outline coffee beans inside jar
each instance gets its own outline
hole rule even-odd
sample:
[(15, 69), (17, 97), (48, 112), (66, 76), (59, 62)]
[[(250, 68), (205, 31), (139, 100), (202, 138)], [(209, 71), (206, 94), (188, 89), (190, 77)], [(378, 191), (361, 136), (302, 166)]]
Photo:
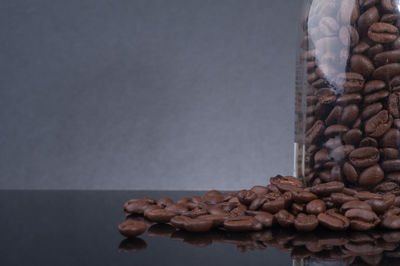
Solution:
[(336, 181), (344, 183), (346, 187), (368, 190), (372, 192), (387, 192), (400, 193), (400, 75), (400, 1), (396, 0), (309, 0), (303, 2), (303, 14), (299, 29), (301, 33), (298, 52), (296, 90), (296, 175), (308, 186)]

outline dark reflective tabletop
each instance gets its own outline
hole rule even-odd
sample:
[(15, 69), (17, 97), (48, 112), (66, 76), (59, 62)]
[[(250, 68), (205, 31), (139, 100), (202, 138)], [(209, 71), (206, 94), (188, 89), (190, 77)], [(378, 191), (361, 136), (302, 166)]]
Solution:
[[(290, 265), (294, 264), (299, 265), (400, 265), (400, 232), (375, 231), (366, 233), (358, 232), (335, 232), (319, 231), (299, 234), (293, 231), (276, 229), (247, 233), (233, 233), (217, 230), (204, 234), (195, 234), (175, 230), (167, 225), (149, 225), (148, 232), (135, 239), (126, 239), (120, 235), (116, 228), (119, 223), (126, 220), (121, 206), (127, 199), (147, 196), (157, 198), (168, 196), (175, 200), (185, 196), (202, 195), (202, 192), (133, 191), (135, 192), (119, 191), (0, 191), (0, 208), (1, 212), (0, 225), (1, 240), (0, 249), (0, 265)], [(134, 220), (142, 217), (129, 217)]]

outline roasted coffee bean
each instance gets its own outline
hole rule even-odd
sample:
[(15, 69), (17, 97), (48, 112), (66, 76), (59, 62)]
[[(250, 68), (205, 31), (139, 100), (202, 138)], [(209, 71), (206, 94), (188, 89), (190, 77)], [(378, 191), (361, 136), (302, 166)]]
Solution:
[(375, 115), (383, 109), (383, 106), (381, 102), (376, 102), (378, 103), (375, 103), (365, 106), (361, 114), (361, 116), (364, 120), (369, 118)]
[(178, 204), (172, 204), (165, 207), (165, 210), (173, 212), (178, 215), (180, 215), (186, 213), (188, 210), (187, 205), (183, 204), (180, 204), (176, 203)]
[(400, 172), (390, 172), (392, 173), (387, 173), (386, 176), (387, 179), (393, 181), (400, 183)]
[(390, 193), (388, 192), (394, 191), (400, 189), (400, 187), (397, 183), (388, 181), (384, 181), (386, 182), (381, 182), (381, 183), (374, 187), (374, 191), (385, 193)]
[(378, 80), (371, 80), (373, 81), (368, 81), (365, 85), (363, 92), (365, 94), (369, 94), (375, 92), (380, 91), (386, 88), (386, 83), (384, 81)]
[(381, 44), (376, 44), (372, 46), (367, 50), (367, 56), (372, 59), (373, 58), (378, 54), (383, 52), (384, 50), (384, 46)]
[(345, 193), (332, 193), (331, 195), (331, 199), (335, 204), (340, 205), (341, 205), (349, 201), (356, 200), (356, 198), (352, 196), (344, 194)]
[(396, 63), (400, 61), (400, 49), (395, 50), (385, 51), (376, 55), (375, 54), (374, 61), (375, 65), (380, 66), (387, 64), (394, 63)]
[[(330, 153), (330, 158), (335, 162), (340, 162), (344, 159), (354, 150), (354, 146), (352, 145), (344, 145), (336, 148)], [(326, 181), (329, 182), (331, 182), (330, 181)], [(330, 180), (332, 181), (334, 180)]]
[(368, 30), (368, 37), (372, 40), (378, 43), (389, 43), (394, 42), (397, 38), (399, 33), (397, 27), (387, 23), (377, 22), (376, 22), (370, 26)]
[[(358, 93), (353, 93), (351, 94), (346, 94), (341, 96), (337, 99), (336, 103), (341, 106), (345, 106), (349, 104), (357, 104), (361, 102), (362, 98), (362, 96)], [(399, 67), (399, 71), (400, 73), (400, 69)], [(400, 64), (399, 65), (400, 67)]]
[(298, 203), (294, 202), (291, 206), (290, 211), (292, 214), (296, 215), (300, 213), (305, 211), (305, 205), (303, 204)]
[(377, 137), (381, 136), (388, 131), (391, 126), (393, 122), (393, 118), (392, 117), (386, 110), (382, 110), (377, 114), (366, 121), (365, 126), (365, 130), (366, 134), (372, 137)]
[(249, 205), (254, 200), (257, 198), (257, 194), (250, 190), (242, 190), (238, 192), (237, 196), (242, 204)]
[(253, 186), (250, 190), (254, 192), (257, 196), (261, 196), (267, 193), (268, 192), (268, 188), (265, 186)]
[(314, 216), (316, 215), (307, 215), (303, 213), (299, 213), (295, 219), (294, 222), (295, 227), (298, 231), (307, 232), (315, 230), (318, 226), (318, 219)]
[(165, 207), (174, 203), (173, 200), (167, 197), (162, 197), (164, 198), (160, 198), (157, 202), (157, 205), (160, 207), (165, 208)]
[(356, 183), (358, 180), (358, 173), (354, 166), (347, 162), (343, 165), (343, 173), (346, 178), (347, 181), (351, 183)]
[(316, 200), (313, 200), (306, 205), (306, 209), (307, 213), (312, 214), (318, 215), (320, 213), (325, 212), (326, 208), (325, 202), (319, 199), (314, 199)]
[(260, 230), (262, 229), (262, 225), (253, 217), (249, 216), (239, 216), (241, 217), (236, 217), (228, 218), (228, 219), (224, 221), (224, 228), (230, 231), (241, 231), (241, 232), (245, 231)]
[(325, 121), (327, 126), (334, 125), (332, 124), (337, 124), (342, 112), (343, 108), (339, 106), (335, 106), (331, 111), (327, 117)]
[(387, 160), (382, 162), (381, 165), (384, 171), (387, 172), (395, 172), (400, 171), (400, 159), (396, 159), (394, 160)]
[(373, 186), (379, 183), (384, 177), (384, 173), (380, 166), (377, 164), (372, 166), (371, 166), (361, 172), (359, 177), (358, 182), (361, 186)]
[(145, 217), (149, 220), (153, 222), (160, 223), (165, 223), (169, 222), (172, 217), (176, 216), (176, 214), (174, 212), (163, 209), (153, 209), (145, 214)]
[(147, 228), (145, 223), (143, 222), (132, 220), (127, 220), (119, 225), (118, 228), (119, 232), (123, 235), (127, 237), (135, 237), (144, 233), (145, 232)]
[(388, 81), (392, 79), (394, 77), (398, 75), (400, 75), (400, 63), (393, 63), (389, 64), (386, 64), (375, 69), (373, 76), (374, 78), (379, 80)]
[[(370, 46), (367, 42), (363, 41), (360, 41), (353, 49), (353, 53), (356, 54), (361, 54), (367, 51), (370, 47)], [(345, 48), (345, 49), (348, 53), (348, 49)]]
[(389, 83), (390, 91), (393, 92), (399, 92), (400, 90), (400, 76), (396, 76), (392, 78)]
[(285, 201), (283, 197), (281, 197), (274, 200), (271, 200), (264, 203), (262, 207), (262, 210), (272, 213), (276, 213), (281, 210), (285, 208)]
[(358, 117), (359, 113), (359, 109), (357, 105), (353, 104), (351, 104), (343, 108), (343, 111), (341, 115), (340, 122), (340, 123), (344, 125), (351, 126), (355, 121)]
[(370, 205), (373, 211), (378, 214), (382, 214), (388, 210), (391, 206), (393, 206), (395, 200), (395, 196), (392, 194), (385, 194), (387, 195), (383, 195), (381, 199), (375, 199), (367, 200), (366, 203)]
[(191, 218), (186, 216), (175, 216), (170, 219), (170, 224), (179, 229), (184, 229), (184, 224), (188, 222)]
[(386, 160), (397, 159), (399, 155), (399, 153), (398, 149), (392, 148), (382, 148), (384, 149), (380, 149), (380, 155), (383, 160)]
[(367, 105), (386, 99), (389, 95), (390, 93), (386, 90), (381, 90), (364, 96), (364, 101), (363, 101), (365, 105)]
[[(387, 148), (392, 148), (397, 149), (400, 145), (400, 131), (396, 129), (389, 129), (382, 138), (381, 141), (381, 143), (382, 147)], [(393, 157), (392, 159), (394, 159)]]
[(358, 28), (360, 32), (364, 35), (368, 32), (369, 27), (376, 22), (378, 22), (380, 18), (379, 12), (377, 8), (374, 6), (373, 6), (367, 10), (364, 13), (363, 12), (359, 18), (358, 23)]
[(383, 197), (380, 194), (374, 193), (367, 191), (358, 191), (355, 196), (360, 200), (361, 200), (365, 201), (364, 200), (376, 199), (380, 199)]
[(293, 198), (295, 202), (302, 203), (306, 203), (318, 198), (317, 195), (314, 194), (310, 192), (302, 191), (298, 191), (300, 192), (293, 192)]
[[(350, 145), (357, 145), (359, 144), (362, 137), (362, 133), (360, 129), (351, 129), (345, 133), (342, 138), (344, 143)], [(340, 138), (339, 141), (340, 143)]]
[(400, 229), (400, 216), (394, 215), (390, 216), (388, 216), (383, 219), (382, 222), (382, 226), (387, 229), (397, 230)]
[(366, 137), (364, 138), (360, 141), (359, 146), (360, 148), (365, 147), (373, 147), (378, 148), (378, 141), (374, 138), (370, 137)]
[(268, 199), (264, 197), (257, 197), (257, 198), (253, 200), (249, 207), (249, 210), (256, 210), (260, 208), (265, 202)]
[(339, 231), (346, 230), (350, 224), (350, 222), (347, 217), (337, 213), (333, 213), (331, 212), (329, 213), (322, 213), (318, 214), (318, 221), (322, 226), (335, 231)]
[(364, 202), (359, 200), (352, 200), (354, 201), (349, 201), (343, 204), (340, 209), (342, 211), (340, 212), (345, 212), (351, 209), (357, 209), (372, 210), (371, 206)]
[(212, 219), (204, 219), (201, 217), (197, 217), (199, 218), (190, 218), (184, 221), (184, 222), (183, 226), (186, 231), (193, 232), (206, 232), (210, 230), (213, 226), (214, 223)]
[(399, 118), (400, 116), (400, 109), (399, 111), (400, 105), (400, 92), (394, 92), (389, 95), (388, 102), (388, 108), (391, 115), (395, 118)]
[(259, 212), (253, 217), (260, 223), (261, 223), (264, 228), (268, 228), (272, 227), (275, 224), (276, 220), (275, 216), (267, 212)]
[(326, 183), (322, 184), (319, 184), (314, 186), (310, 188), (312, 193), (314, 193), (318, 195), (325, 195), (330, 194), (336, 192), (342, 192), (344, 187), (344, 184), (341, 182), (340, 182), (335, 181)]
[(343, 125), (337, 124), (336, 125), (332, 125), (326, 128), (324, 132), (324, 135), (329, 138), (330, 137), (334, 137), (338, 135), (341, 135), (347, 132), (349, 129), (348, 127)]
[(380, 221), (380, 220), (374, 212), (369, 210), (361, 209), (350, 209), (345, 212), (345, 216), (349, 219), (350, 219), (350, 224), (352, 228), (353, 229), (362, 231), (369, 230), (375, 227)]
[(289, 227), (293, 225), (295, 217), (290, 213), (286, 210), (280, 210), (279, 212), (275, 214), (275, 217), (278, 223), (281, 227)]
[(361, 74), (352, 72), (345, 72), (347, 73), (342, 73), (337, 76), (337, 82), (336, 80), (337, 85), (341, 87), (345, 93), (353, 93), (358, 92), (362, 90), (364, 86), (364, 78)]
[(124, 209), (127, 213), (136, 214), (143, 214), (145, 209), (150, 205), (150, 204), (142, 200), (135, 200), (137, 201), (132, 201), (128, 202), (124, 205)]
[(357, 167), (366, 167), (371, 166), (375, 164), (379, 161), (380, 157), (378, 149), (373, 147), (364, 147), (356, 149), (349, 154), (349, 159), (352, 164), (353, 165)]
[(350, 60), (351, 69), (355, 72), (360, 74), (365, 78), (369, 77), (373, 72), (375, 69), (374, 65), (373, 64), (369, 58), (365, 56), (358, 54), (356, 54), (352, 56)]

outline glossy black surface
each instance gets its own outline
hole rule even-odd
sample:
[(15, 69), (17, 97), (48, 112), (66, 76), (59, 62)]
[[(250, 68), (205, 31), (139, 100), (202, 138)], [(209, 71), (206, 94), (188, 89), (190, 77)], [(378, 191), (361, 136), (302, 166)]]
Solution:
[(169, 196), (175, 200), (184, 196), (201, 195), (203, 192), (166, 192), (142, 191), (138, 192), (116, 191), (97, 192), (93, 191), (0, 191), (0, 208), (1, 212), (0, 225), (0, 265), (96, 265), (235, 265), (291, 265), (290, 252), (283, 252), (273, 248), (243, 252), (239, 252), (236, 245), (218, 243), (203, 247), (199, 247), (186, 244), (182, 241), (174, 241), (167, 237), (149, 236), (147, 233), (139, 237), (146, 242), (147, 248), (138, 252), (122, 252), (118, 251), (120, 244), (124, 239), (117, 230), (117, 225), (125, 219), (122, 209), (122, 205), (128, 198), (147, 196), (154, 197)]

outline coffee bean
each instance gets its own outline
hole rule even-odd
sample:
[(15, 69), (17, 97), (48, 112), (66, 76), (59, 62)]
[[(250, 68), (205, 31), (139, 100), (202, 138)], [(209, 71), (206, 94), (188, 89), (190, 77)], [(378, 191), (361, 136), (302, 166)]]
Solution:
[(358, 106), (354, 104), (351, 104), (343, 108), (343, 111), (341, 115), (340, 122), (341, 124), (349, 126), (353, 124), (358, 117), (359, 111), (359, 110)]
[(285, 200), (281, 197), (274, 200), (271, 200), (264, 203), (262, 207), (262, 210), (272, 213), (276, 213), (280, 211), (280, 210), (285, 208)]
[(373, 76), (374, 78), (379, 80), (388, 81), (392, 79), (394, 77), (398, 75), (400, 75), (400, 63), (393, 63), (389, 64), (386, 64), (375, 69)]
[(342, 73), (337, 76), (337, 82), (336, 80), (337, 85), (343, 88), (344, 92), (347, 93), (352, 93), (359, 92), (364, 86), (364, 78), (361, 74), (352, 72), (345, 72), (347, 73)]
[(289, 227), (293, 225), (295, 217), (290, 213), (286, 210), (280, 210), (279, 212), (275, 214), (275, 217), (278, 223), (281, 227)]
[(362, 231), (367, 230), (369, 230), (375, 227), (380, 221), (376, 214), (373, 212), (369, 210), (361, 209), (350, 209), (345, 212), (345, 216), (349, 219), (350, 219), (350, 224), (353, 229)]
[(399, 107), (400, 107), (399, 103), (400, 99), (400, 92), (394, 92), (389, 95), (388, 102), (388, 108), (391, 115), (395, 118), (399, 118), (400, 116), (400, 112)]
[[(382, 160), (386, 160), (397, 159), (399, 155), (399, 153), (398, 149), (392, 148), (382, 148), (384, 149), (380, 149), (380, 158), (381, 156)], [(386, 136), (390, 131), (385, 135)], [(383, 140), (382, 141), (383, 143)]]
[(189, 232), (206, 232), (210, 230), (213, 226), (214, 223), (212, 219), (204, 219), (201, 217), (197, 217), (199, 218), (190, 218), (185, 221), (183, 227), (184, 225), (184, 229)]
[(377, 137), (381, 136), (388, 131), (391, 126), (393, 122), (393, 118), (392, 117), (386, 110), (383, 110), (368, 120), (365, 124), (365, 130), (366, 134), (372, 137)]
[(386, 228), (387, 229), (396, 230), (400, 229), (400, 216), (394, 215), (390, 216), (388, 216), (383, 219), (382, 222), (382, 226)]
[(364, 138), (360, 141), (359, 147), (361, 148), (362, 147), (373, 147), (378, 148), (378, 143), (376, 139), (371, 137), (366, 137)]
[(250, 190), (254, 192), (257, 196), (261, 196), (267, 193), (268, 192), (268, 188), (264, 186), (253, 186)]
[(381, 44), (376, 44), (372, 46), (367, 50), (367, 57), (371, 58), (371, 59), (375, 57), (378, 54), (383, 52), (384, 50), (384, 46)]
[(391, 79), (389, 85), (390, 83), (390, 91), (393, 92), (399, 92), (400, 90), (400, 76), (396, 76)]
[(236, 217), (228, 218), (228, 219), (224, 221), (224, 228), (230, 231), (247, 231), (256, 230), (256, 229), (260, 230), (263, 228), (259, 228), (258, 224), (261, 225), (254, 217), (248, 216), (238, 216), (240, 217)]
[(299, 191), (301, 192), (294, 192), (293, 194), (293, 198), (295, 202), (302, 203), (306, 203), (318, 198), (317, 195), (313, 194), (314, 193), (303, 191)]
[(349, 131), (344, 134), (342, 138), (344, 143), (346, 144), (353, 145), (358, 145), (361, 139), (362, 135), (362, 134), (361, 130), (357, 129), (350, 129)]
[(147, 228), (145, 223), (143, 222), (136, 221), (132, 220), (127, 220), (119, 225), (118, 228), (119, 232), (123, 235), (127, 237), (135, 237), (142, 234), (146, 231)]
[(368, 77), (374, 72), (375, 68), (373, 64), (369, 58), (365, 56), (358, 54), (356, 54), (351, 57), (350, 62), (351, 68), (353, 71), (362, 75), (366, 78)]
[(311, 192), (316, 194), (319, 195), (325, 195), (330, 194), (336, 192), (342, 192), (344, 185), (342, 182), (332, 181), (334, 182), (323, 183), (325, 184), (319, 184), (312, 187), (311, 188)]
[(306, 205), (306, 209), (307, 213), (312, 214), (318, 215), (320, 213), (325, 212), (326, 208), (325, 202), (319, 199), (314, 199), (316, 200), (313, 200)]
[(294, 222), (295, 228), (299, 231), (305, 232), (309, 232), (315, 230), (318, 226), (318, 219), (313, 215), (307, 215), (303, 213), (299, 213), (295, 219)]
[(395, 200), (395, 196), (392, 194), (386, 194), (380, 199), (375, 199), (367, 200), (366, 203), (370, 205), (373, 211), (378, 214), (382, 214), (388, 210), (391, 206), (393, 206)]
[(358, 28), (360, 32), (364, 35), (368, 30), (371, 25), (379, 21), (380, 17), (378, 9), (374, 6), (373, 6), (360, 15), (358, 22)]
[(350, 163), (346, 162), (343, 166), (343, 170), (344, 176), (345, 176), (347, 181), (351, 183), (356, 183), (358, 180), (358, 174), (356, 169)]
[(376, 55), (375, 54), (374, 61), (375, 65), (380, 66), (387, 64), (394, 63), (396, 63), (400, 61), (400, 49), (396, 49), (398, 50), (392, 50), (383, 52)]
[(394, 128), (390, 129), (384, 134), (384, 135), (381, 140), (381, 143), (382, 147), (387, 148), (393, 148), (397, 150), (400, 145), (400, 131), (397, 129), (392, 129)]
[(156, 204), (160, 207), (162, 208), (166, 208), (165, 207), (174, 203), (173, 200), (167, 197), (163, 197), (165, 198), (160, 198), (157, 202)]
[(319, 214), (318, 215), (318, 221), (322, 226), (335, 231), (339, 231), (346, 230), (350, 223), (347, 217), (344, 216), (336, 213), (321, 213)]
[(347, 132), (349, 129), (349, 128), (343, 125), (337, 124), (329, 126), (325, 129), (324, 134), (327, 137), (334, 137), (338, 135), (340, 135)]
[(390, 43), (396, 40), (398, 36), (399, 33), (397, 27), (387, 23), (377, 22), (376, 22), (370, 26), (368, 30), (368, 37), (372, 40), (378, 43)]
[(349, 201), (356, 200), (356, 198), (352, 196), (344, 194), (345, 193), (332, 193), (331, 195), (331, 199), (335, 204), (340, 205), (341, 205)]
[(176, 214), (174, 212), (165, 210), (166, 209), (153, 209), (145, 214), (145, 217), (149, 220), (153, 222), (161, 223), (165, 223), (169, 222), (172, 217), (176, 216)]
[(380, 91), (386, 88), (386, 83), (384, 81), (378, 80), (374, 80), (366, 82), (363, 92), (365, 93), (363, 94), (369, 94), (375, 92)]
[[(337, 99), (336, 103), (341, 106), (345, 106), (351, 104), (357, 104), (361, 102), (362, 98), (362, 96), (358, 93), (353, 93), (351, 94), (346, 94), (341, 96)], [(400, 71), (400, 63), (399, 65), (399, 73)], [(376, 72), (375, 70), (374, 74)]]
[[(377, 102), (366, 106), (363, 110), (361, 116), (364, 120), (369, 118), (375, 115), (383, 109), (383, 106), (381, 102)], [(389, 98), (390, 100), (390, 97)]]
[[(360, 41), (353, 49), (353, 53), (356, 54), (361, 54), (367, 51), (370, 47), (371, 46), (367, 43), (363, 41)], [(349, 50), (345, 48), (347, 52)]]
[(322, 135), (325, 130), (325, 126), (323, 122), (320, 120), (319, 120), (315, 122), (311, 129), (307, 131), (306, 136), (306, 143), (310, 144), (316, 141)]
[(386, 172), (395, 172), (400, 171), (400, 159), (396, 159), (394, 160), (388, 160), (384, 161), (381, 163), (382, 169)]
[(390, 193), (391, 191), (398, 190), (400, 188), (398, 184), (394, 182), (385, 181), (380, 183), (374, 187), (374, 191), (379, 192), (386, 193)]
[(339, 106), (335, 106), (331, 111), (327, 117), (325, 121), (326, 125), (329, 126), (335, 124), (337, 124), (341, 116), (342, 110), (343, 112), (343, 107)]
[(264, 228), (268, 228), (272, 227), (275, 223), (276, 219), (275, 216), (267, 212), (261, 212), (257, 214), (254, 217), (258, 222), (262, 224)]
[(367, 167), (371, 166), (375, 164), (379, 161), (380, 157), (378, 149), (373, 147), (364, 147), (356, 149), (349, 154), (349, 159), (352, 164), (353, 165), (357, 167)]
[(386, 90), (382, 90), (374, 93), (369, 94), (365, 96), (364, 97), (364, 104), (368, 105), (369, 104), (376, 103), (374, 102), (380, 101), (388, 97), (389, 96), (389, 92)]
[(358, 182), (361, 186), (373, 186), (379, 183), (384, 177), (384, 173), (380, 166), (377, 164), (372, 166), (371, 166), (360, 173), (359, 179)]

